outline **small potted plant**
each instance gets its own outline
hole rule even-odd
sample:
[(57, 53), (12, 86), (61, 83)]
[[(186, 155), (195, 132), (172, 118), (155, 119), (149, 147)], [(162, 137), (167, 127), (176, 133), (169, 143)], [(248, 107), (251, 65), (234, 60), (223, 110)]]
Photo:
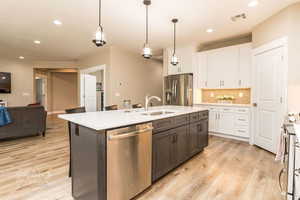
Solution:
[(234, 96), (230, 95), (219, 95), (221, 96), (217, 96), (218, 103), (233, 103), (234, 99), (235, 100)]

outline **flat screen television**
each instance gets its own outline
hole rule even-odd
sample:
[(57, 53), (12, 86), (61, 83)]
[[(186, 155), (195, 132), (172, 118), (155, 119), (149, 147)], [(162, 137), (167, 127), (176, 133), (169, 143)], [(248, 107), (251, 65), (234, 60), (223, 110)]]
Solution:
[(0, 73), (0, 93), (11, 93), (11, 73), (1, 72)]

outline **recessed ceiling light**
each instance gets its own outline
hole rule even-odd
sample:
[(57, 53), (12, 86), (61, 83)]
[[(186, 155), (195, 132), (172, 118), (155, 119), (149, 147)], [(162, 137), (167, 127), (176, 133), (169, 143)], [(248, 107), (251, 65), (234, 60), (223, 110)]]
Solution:
[(248, 7), (253, 7), (257, 6), (259, 2), (256, 0), (254, 0), (248, 3)]
[(38, 40), (35, 40), (34, 43), (36, 44), (40, 44), (42, 42)]
[(62, 25), (62, 22), (58, 20), (54, 20), (53, 23), (58, 26)]
[(25, 59), (25, 57), (23, 56), (19, 56), (19, 59)]
[(206, 30), (207, 33), (211, 33), (214, 32), (214, 29), (210, 28)]

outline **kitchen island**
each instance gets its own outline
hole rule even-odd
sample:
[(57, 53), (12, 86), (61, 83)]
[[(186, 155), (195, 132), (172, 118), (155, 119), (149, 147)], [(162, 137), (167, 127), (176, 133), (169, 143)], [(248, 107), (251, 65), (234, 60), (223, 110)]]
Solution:
[(72, 194), (75, 200), (128, 200), (140, 193), (156, 181), (203, 150), (208, 144), (208, 110), (200, 107), (166, 106), (153, 107), (146, 111), (142, 109), (81, 113), (77, 114), (59, 115), (59, 117), (71, 122), (71, 144), (72, 190)]

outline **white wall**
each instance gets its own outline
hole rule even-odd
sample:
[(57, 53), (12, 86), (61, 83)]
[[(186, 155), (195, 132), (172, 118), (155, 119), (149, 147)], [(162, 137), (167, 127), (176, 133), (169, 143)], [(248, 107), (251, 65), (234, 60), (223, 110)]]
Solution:
[(300, 61), (299, 57), (300, 47), (300, 27), (299, 23), (300, 15), (300, 3), (297, 3), (286, 8), (281, 11), (277, 14), (271, 17), (260, 24), (254, 28), (252, 35), (253, 39), (253, 44), (254, 48), (255, 48), (279, 38), (286, 36), (288, 36), (289, 40), (288, 44), (289, 46), (288, 51), (288, 58), (289, 62), (288, 67), (288, 110), (291, 111), (300, 112)]

